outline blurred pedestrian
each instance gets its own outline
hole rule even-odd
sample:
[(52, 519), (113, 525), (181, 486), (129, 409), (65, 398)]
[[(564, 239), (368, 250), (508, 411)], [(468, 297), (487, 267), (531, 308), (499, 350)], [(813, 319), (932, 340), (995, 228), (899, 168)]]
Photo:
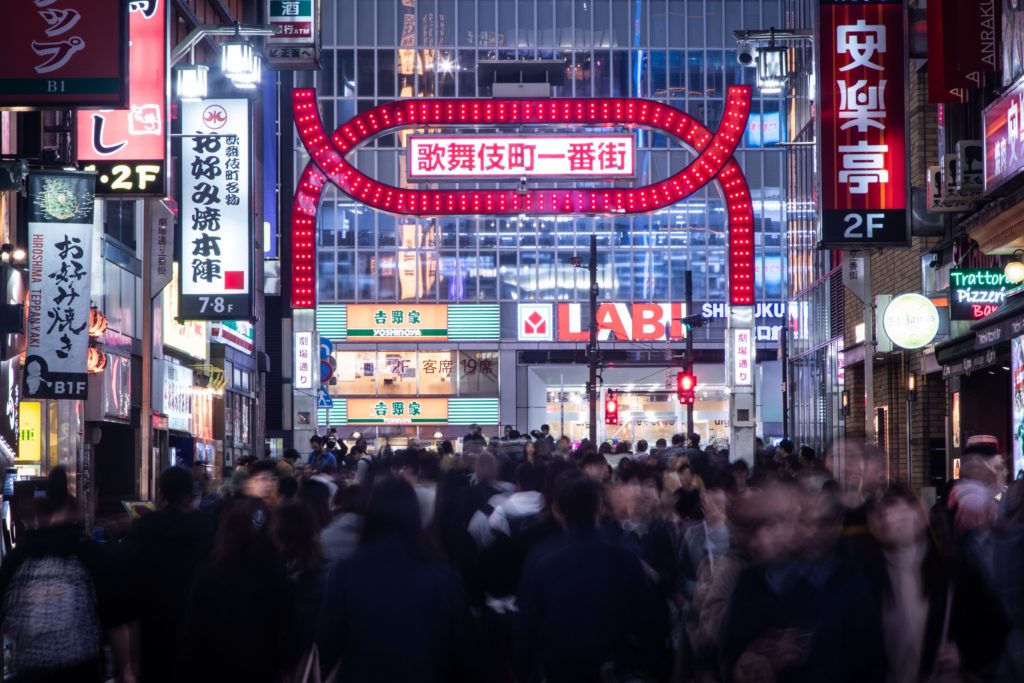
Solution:
[[(388, 478), (378, 481), (370, 495), (361, 547), (352, 557), (335, 565), (327, 575), (317, 631), (317, 640), (323, 670), (328, 671), (339, 665), (338, 680), (365, 682), (441, 683), (480, 680), (480, 648), (458, 575), (442, 564), (423, 529), (419, 515), (419, 504), (411, 486), (400, 478)], [(398, 650), (394, 638), (401, 633)]]

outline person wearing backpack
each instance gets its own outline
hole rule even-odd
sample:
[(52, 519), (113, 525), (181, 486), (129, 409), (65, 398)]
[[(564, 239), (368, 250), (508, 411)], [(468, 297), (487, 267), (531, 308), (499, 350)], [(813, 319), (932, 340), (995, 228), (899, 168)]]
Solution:
[(129, 655), (129, 633), (127, 611), (119, 598), (120, 581), (110, 555), (94, 541), (86, 536), (76, 513), (74, 498), (69, 494), (67, 472), (59, 466), (50, 473), (38, 512), (38, 527), (27, 531), (0, 570), (0, 629), (13, 646), (13, 680), (19, 683), (51, 683), (103, 681), (102, 651), (104, 632), (108, 635), (121, 671), (120, 681), (132, 683), (136, 680)]

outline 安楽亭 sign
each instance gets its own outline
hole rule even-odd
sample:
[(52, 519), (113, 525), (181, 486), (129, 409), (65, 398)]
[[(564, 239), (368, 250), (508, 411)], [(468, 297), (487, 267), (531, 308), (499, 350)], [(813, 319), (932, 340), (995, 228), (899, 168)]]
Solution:
[(3, 3), (3, 20), (0, 25), (0, 106), (74, 107), (81, 106), (121, 107), (125, 104), (127, 68), (127, 5), (145, 4), (147, 8), (155, 4), (154, 0), (128, 3), (121, 0), (10, 0)]
[(607, 178), (632, 178), (635, 174), (635, 140), (631, 134), (588, 135), (479, 136), (415, 135), (408, 138), (408, 176), (410, 180), (430, 180), (452, 178), (562, 178), (566, 177)]
[(855, 3), (838, 0), (820, 0), (820, 33), (819, 108), (821, 123), (821, 246), (844, 248), (909, 245), (905, 84), (906, 57), (905, 0), (864, 0)]
[(97, 195), (165, 195), (166, 124), (167, 8), (165, 0), (129, 3), (129, 77), (127, 109), (79, 110), (77, 114), (77, 159), (87, 164), (84, 169), (97, 171)]
[(955, 320), (978, 320), (988, 316), (1000, 307), (1005, 301), (1007, 288), (1013, 287), (1000, 269), (955, 269), (950, 271), (950, 319)]
[(93, 228), (95, 175), (91, 173), (45, 171), (29, 175), (28, 238), (27, 343), (23, 377), (24, 397), (31, 399), (85, 399), (87, 395), (87, 364)]
[(247, 99), (221, 99), (182, 103), (182, 132), (180, 179), (181, 191), (181, 224), (180, 228), (181, 260), (180, 317), (185, 320), (248, 320), (252, 314), (252, 284), (251, 279), (253, 252), (250, 205), (250, 105)]

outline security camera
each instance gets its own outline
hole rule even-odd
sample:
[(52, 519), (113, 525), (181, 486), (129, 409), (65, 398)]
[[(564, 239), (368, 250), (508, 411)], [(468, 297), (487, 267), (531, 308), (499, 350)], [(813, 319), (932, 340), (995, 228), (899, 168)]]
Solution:
[(745, 41), (740, 41), (737, 48), (737, 60), (739, 64), (745, 67), (754, 67), (757, 57), (757, 49), (752, 43)]
[(518, 182), (517, 190), (517, 194), (524, 195), (528, 193), (528, 185), (527, 178), (523, 175)]
[(941, 264), (938, 256), (933, 256), (929, 263), (929, 267), (933, 269), (939, 268)]

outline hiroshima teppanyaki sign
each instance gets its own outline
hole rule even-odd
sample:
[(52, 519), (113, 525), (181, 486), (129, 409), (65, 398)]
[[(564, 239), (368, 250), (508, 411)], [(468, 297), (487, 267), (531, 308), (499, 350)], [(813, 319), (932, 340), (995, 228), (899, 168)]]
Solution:
[[(753, 212), (748, 184), (733, 154), (743, 136), (750, 108), (751, 90), (748, 86), (729, 87), (722, 122), (714, 133), (686, 113), (662, 103), (641, 99), (412, 99), (381, 105), (362, 113), (328, 134), (317, 109), (314, 89), (293, 90), (293, 114), (299, 135), (311, 158), (300, 178), (293, 201), (292, 224), (293, 308), (315, 307), (316, 213), (323, 189), (328, 180), (354, 199), (377, 210), (410, 216), (499, 215), (599, 215), (647, 213), (678, 203), (714, 180), (721, 185), (728, 214), (730, 303), (743, 306), (754, 304), (754, 265)], [(392, 186), (372, 179), (355, 168), (346, 158), (357, 147), (376, 136), (405, 128), (433, 128), (463, 126), (517, 126), (515, 144), (524, 144), (523, 126), (610, 126), (653, 129), (679, 140), (697, 154), (692, 163), (668, 178), (642, 187), (545, 189), (520, 185), (503, 189), (423, 189)], [(482, 145), (499, 143), (495, 140), (474, 146), (478, 154), (488, 154)], [(518, 166), (517, 173), (501, 170), (508, 177), (523, 177)], [(568, 146), (564, 151), (553, 150), (549, 154), (569, 154)], [(473, 134), (462, 136), (472, 147)], [(546, 136), (536, 135), (538, 149)]]

